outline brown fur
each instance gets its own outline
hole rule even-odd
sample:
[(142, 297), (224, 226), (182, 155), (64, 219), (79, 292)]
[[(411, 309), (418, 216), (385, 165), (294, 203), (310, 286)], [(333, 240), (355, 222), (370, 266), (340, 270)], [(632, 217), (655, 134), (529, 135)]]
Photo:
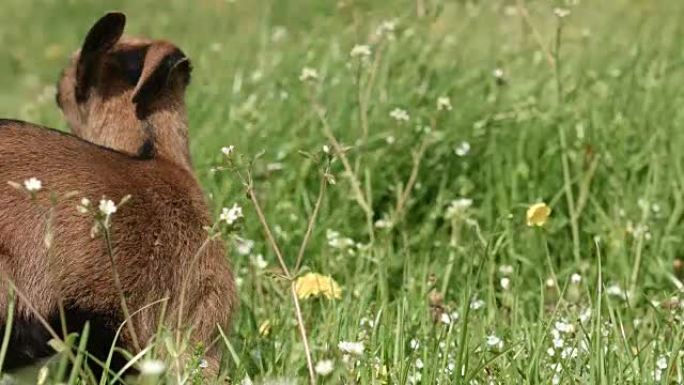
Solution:
[[(189, 80), (191, 70), (189, 61), (178, 47), (167, 41), (125, 37), (121, 38), (115, 34), (116, 38), (108, 42), (106, 37), (94, 36), (91, 31), (82, 50), (76, 53), (63, 73), (58, 86), (58, 102), (74, 134), (93, 143), (134, 155), (139, 155), (144, 144), (154, 143), (153, 156), (166, 159), (190, 170), (191, 166), (188, 143), (187, 116), (184, 98), (184, 93)], [(98, 40), (98, 47), (112, 44), (110, 48), (86, 52), (88, 39)]]
[[(80, 53), (76, 54), (60, 81), (58, 101), (76, 137), (27, 123), (12, 121), (0, 121), (0, 262), (0, 274), (14, 282), (43, 317), (53, 314), (61, 302), (82, 311), (109, 315), (117, 325), (123, 320), (118, 293), (114, 286), (111, 268), (103, 239), (89, 236), (94, 220), (75, 211), (81, 197), (88, 197), (96, 204), (103, 196), (116, 202), (130, 193), (131, 199), (112, 216), (114, 255), (130, 310), (135, 311), (157, 300), (168, 297), (166, 325), (173, 326), (178, 315), (181, 286), (185, 277), (189, 277), (184, 312), (187, 326), (193, 326), (193, 340), (209, 346), (217, 335), (217, 325), (226, 325), (235, 306), (235, 286), (221, 240), (210, 240), (192, 267), (191, 262), (207, 238), (204, 228), (212, 222), (200, 186), (192, 173), (187, 141), (187, 128), (184, 95), (190, 69), (186, 57), (171, 43), (129, 38), (119, 39), (123, 28), (122, 14), (110, 14), (101, 19), (91, 30)], [(142, 342), (150, 342), (158, 325), (159, 307), (151, 307), (134, 317), (135, 330)], [(41, 179), (44, 187), (35, 201), (4, 182), (20, 182), (31, 177)], [(74, 197), (58, 202), (51, 217), (50, 194), (63, 195), (78, 190)], [(212, 375), (218, 368), (218, 354), (215, 348), (206, 353)], [(17, 318), (34, 318), (25, 304), (18, 303)], [(47, 247), (44, 240), (49, 228), (54, 232), (51, 247)], [(4, 318), (5, 296), (0, 296), (0, 319)], [(128, 333), (125, 338), (125, 347), (134, 350)], [(3, 279), (0, 290), (7, 290)]]

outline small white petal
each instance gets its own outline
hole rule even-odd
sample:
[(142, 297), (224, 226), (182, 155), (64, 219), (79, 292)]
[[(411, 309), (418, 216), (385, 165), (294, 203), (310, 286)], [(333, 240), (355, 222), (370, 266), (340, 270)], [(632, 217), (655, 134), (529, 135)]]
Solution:
[(101, 213), (107, 216), (109, 216), (117, 212), (117, 208), (114, 202), (110, 200), (102, 199), (104, 200), (101, 200), (99, 205), (99, 209)]
[(332, 360), (324, 360), (317, 362), (317, 363), (315, 367), (315, 371), (318, 375), (325, 376), (326, 376), (332, 373), (334, 369), (334, 364)]
[(152, 376), (157, 376), (162, 374), (166, 368), (164, 362), (157, 360), (147, 360), (142, 362), (140, 366), (140, 370), (143, 375)]
[(38, 179), (34, 177), (31, 177), (31, 178), (24, 181), (24, 186), (27, 191), (32, 192), (36, 192), (42, 189), (42, 182)]
[(342, 341), (338, 344), (338, 348), (344, 353), (355, 355), (359, 356), (363, 354), (364, 350), (364, 346), (363, 342), (356, 342)]

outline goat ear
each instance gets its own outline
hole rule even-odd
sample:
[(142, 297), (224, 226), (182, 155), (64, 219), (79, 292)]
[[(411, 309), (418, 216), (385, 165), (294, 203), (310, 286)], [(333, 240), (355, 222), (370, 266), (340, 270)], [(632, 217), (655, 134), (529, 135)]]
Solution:
[(111, 12), (100, 18), (91, 28), (87, 34), (81, 49), (76, 68), (76, 98), (78, 102), (82, 102), (86, 98), (88, 90), (92, 84), (96, 68), (105, 53), (111, 49), (118, 41), (123, 33), (126, 21), (125, 14), (117, 12)]
[(187, 85), (190, 79), (191, 67), (190, 61), (181, 50), (169, 43), (158, 43), (150, 46), (146, 54), (140, 78), (133, 92), (132, 101), (136, 106), (138, 113), (143, 115), (147, 112), (150, 105), (156, 98), (172, 84), (172, 80), (178, 79), (183, 86)]

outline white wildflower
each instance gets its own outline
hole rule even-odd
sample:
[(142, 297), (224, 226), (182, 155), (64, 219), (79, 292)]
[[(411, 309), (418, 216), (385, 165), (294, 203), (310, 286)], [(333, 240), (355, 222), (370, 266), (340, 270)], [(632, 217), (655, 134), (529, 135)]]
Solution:
[(155, 360), (145, 360), (140, 364), (140, 368), (141, 374), (148, 376), (159, 376), (165, 371), (166, 367), (163, 361)]
[(392, 223), (391, 220), (385, 219), (379, 219), (381, 220), (377, 220), (374, 224), (375, 227), (379, 229), (385, 229), (390, 228), (392, 227)]
[(343, 250), (354, 246), (355, 242), (350, 238), (342, 237), (339, 232), (332, 230), (328, 229), (326, 233), (326, 237), (328, 241), (330, 247)]
[(618, 297), (624, 300), (627, 300), (628, 296), (626, 292), (618, 285), (614, 284), (606, 288), (606, 292), (608, 295)]
[(262, 71), (257, 69), (251, 75), (251, 79), (253, 83), (258, 83), (263, 77), (263, 73)]
[(421, 372), (415, 372), (407, 377), (407, 382), (412, 385), (414, 385), (420, 383), (422, 379), (422, 375)]
[(315, 69), (308, 67), (304, 67), (301, 72), (299, 78), (299, 80), (304, 82), (307, 81), (317, 80), (319, 77), (318, 71)]
[(266, 262), (262, 254), (258, 254), (255, 256), (251, 256), (250, 260), (253, 266), (255, 267), (259, 270), (261, 270), (265, 269), (268, 265), (267, 260)]
[(358, 356), (362, 355), (364, 351), (364, 346), (363, 342), (357, 342), (341, 341), (338, 345), (339, 350), (345, 353)]
[(483, 300), (479, 299), (474, 299), (470, 304), (470, 309), (473, 310), (478, 310), (484, 307), (485, 303)]
[(234, 147), (233, 145), (229, 145), (221, 148), (221, 152), (227, 157), (230, 157), (234, 152)]
[(271, 38), (272, 42), (278, 42), (286, 38), (287, 37), (288, 31), (284, 26), (275, 26), (272, 31)]
[(416, 350), (420, 348), (420, 341), (414, 338), (410, 340), (409, 345), (412, 350)]
[(375, 323), (374, 319), (366, 317), (364, 317), (359, 321), (359, 325), (362, 326), (367, 326), (372, 329), (375, 325)]
[(458, 198), (460, 199), (452, 200), (445, 214), (445, 218), (449, 219), (453, 219), (459, 217), (463, 213), (469, 208), (471, 207), (473, 203), (472, 199), (464, 198)]
[(503, 290), (508, 290), (510, 287), (510, 279), (507, 277), (502, 277), (500, 281), (500, 285)]
[(387, 21), (383, 21), (377, 28), (376, 31), (376, 35), (379, 36), (385, 36), (385, 35), (391, 38), (392, 38), (396, 28), (396, 21), (392, 20), (385, 20)]
[(255, 244), (254, 240), (239, 238), (241, 237), (236, 237), (236, 251), (241, 255), (249, 255), (253, 249)]
[(330, 147), (327, 145), (323, 145), (322, 147), (322, 151), (326, 154), (330, 154), (331, 152)]
[(42, 189), (42, 182), (38, 179), (34, 177), (31, 177), (23, 182), (24, 184), (25, 189), (29, 192), (36, 192)]
[(117, 212), (117, 208), (114, 202), (110, 200), (104, 199), (102, 200), (101, 200), (99, 204), (99, 208), (100, 212), (106, 216), (109, 216)]
[(582, 279), (582, 277), (580, 274), (576, 273), (575, 273), (571, 275), (571, 281), (573, 284), (577, 284), (581, 283)]
[(496, 68), (493, 72), (493, 76), (498, 80), (502, 80), (504, 77), (504, 73), (503, 69), (499, 68)]
[(573, 358), (573, 359), (577, 357), (578, 353), (577, 349), (574, 347), (565, 347), (561, 352), (561, 358), (564, 359)]
[(457, 156), (462, 157), (466, 156), (470, 151), (471, 147), (471, 145), (466, 141), (462, 141), (458, 146), (454, 148), (454, 152)]
[(422, 360), (419, 358), (415, 361), (415, 365), (417, 369), (422, 369), (424, 368), (424, 364)]
[(315, 367), (315, 371), (318, 375), (322, 376), (326, 376), (332, 373), (334, 369), (334, 364), (332, 360), (324, 360), (317, 362), (317, 363)]
[(514, 270), (513, 266), (509, 265), (501, 265), (498, 270), (501, 275), (508, 276), (512, 274)]
[(654, 379), (654, 381), (659, 382), (661, 381), (662, 377), (662, 372), (661, 370), (656, 368), (655, 370), (654, 368), (654, 375), (653, 373)]
[(490, 335), (486, 337), (486, 343), (490, 348), (494, 348), (501, 349), (503, 346), (503, 340), (501, 340), (498, 336), (494, 335)]
[(451, 206), (456, 209), (459, 210), (463, 210), (467, 209), (471, 207), (473, 203), (473, 200), (468, 198), (461, 198), (454, 200), (451, 202)]
[(443, 96), (442, 96), (437, 99), (437, 109), (440, 111), (448, 111), (452, 110), (452, 105), (449, 97)]
[(662, 372), (666, 370), (668, 367), (668, 361), (666, 356), (662, 355), (657, 358), (655, 365), (656, 365), (654, 371), (654, 380), (658, 382), (661, 381), (662, 377)]
[(580, 313), (579, 318), (581, 323), (583, 324), (587, 322), (591, 319), (592, 312), (591, 308), (586, 308)]
[(556, 330), (561, 333), (567, 334), (568, 333), (572, 333), (576, 330), (575, 329), (574, 325), (564, 320), (560, 320), (556, 322), (554, 326)]
[(225, 222), (229, 225), (233, 225), (237, 220), (243, 217), (242, 208), (236, 203), (230, 208), (223, 208), (219, 218), (220, 220)]
[(554, 348), (559, 349), (563, 348), (565, 344), (565, 343), (558, 330), (554, 329), (553, 328), (551, 332), (553, 337), (552, 341)]
[(570, 15), (570, 10), (562, 8), (554, 8), (554, 10), (553, 11), (556, 16), (561, 19), (566, 17)]
[(370, 46), (366, 45), (358, 45), (358, 44), (354, 46), (350, 52), (350, 56), (353, 58), (358, 58), (365, 59), (371, 56), (371, 50)]
[(440, 317), (440, 322), (442, 322), (444, 324), (449, 325), (451, 322), (451, 320), (448, 314), (446, 313), (442, 313)]
[(391, 111), (389, 115), (398, 122), (407, 122), (411, 119), (407, 111), (400, 108), (396, 108)]
[(89, 199), (84, 197), (76, 207), (78, 212), (82, 214), (86, 214), (88, 213), (91, 206), (91, 203)]

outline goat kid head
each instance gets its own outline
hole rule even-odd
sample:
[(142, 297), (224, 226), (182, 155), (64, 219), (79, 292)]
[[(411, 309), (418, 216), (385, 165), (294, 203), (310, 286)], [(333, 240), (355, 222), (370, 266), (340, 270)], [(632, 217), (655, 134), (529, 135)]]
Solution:
[(74, 134), (90, 142), (142, 158), (158, 157), (172, 162), (187, 169), (192, 168), (188, 145), (187, 113), (184, 100), (186, 88), (190, 81), (191, 63), (180, 49), (168, 41), (123, 36), (126, 19), (123, 13), (108, 13), (96, 22), (89, 31), (80, 50), (75, 53), (60, 79), (58, 85), (57, 102)]

